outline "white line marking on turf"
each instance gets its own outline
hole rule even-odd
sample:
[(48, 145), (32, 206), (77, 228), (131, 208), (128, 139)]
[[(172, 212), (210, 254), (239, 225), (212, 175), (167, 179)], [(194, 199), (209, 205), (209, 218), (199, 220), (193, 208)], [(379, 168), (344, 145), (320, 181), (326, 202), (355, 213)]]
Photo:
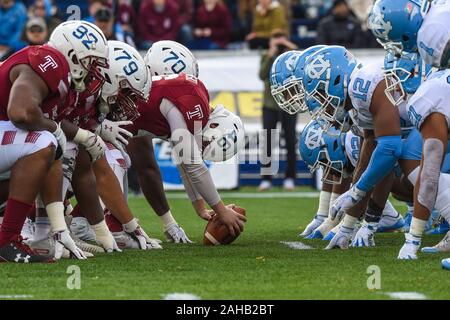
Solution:
[(427, 298), (424, 294), (417, 292), (387, 292), (383, 294), (385, 294), (392, 298), (392, 299), (409, 300), (426, 300)]
[[(221, 198), (251, 198), (249, 199), (256, 198), (319, 198), (319, 192), (283, 192), (275, 193), (277, 192), (269, 193), (259, 193), (237, 192), (225, 192), (221, 194)], [(187, 199), (187, 195), (184, 193), (168, 193), (167, 196), (168, 199)], [(130, 198), (140, 198), (144, 199), (144, 196), (140, 195), (136, 196), (132, 195), (129, 195)]]
[(292, 242), (280, 241), (280, 243), (284, 244), (291, 248), (299, 250), (305, 250), (314, 249), (314, 248), (310, 246), (298, 241)]
[(163, 300), (201, 300), (201, 298), (200, 297), (193, 294), (187, 293), (172, 293), (164, 295), (163, 296)]
[(33, 295), (0, 295), (0, 299), (24, 299), (33, 298)]

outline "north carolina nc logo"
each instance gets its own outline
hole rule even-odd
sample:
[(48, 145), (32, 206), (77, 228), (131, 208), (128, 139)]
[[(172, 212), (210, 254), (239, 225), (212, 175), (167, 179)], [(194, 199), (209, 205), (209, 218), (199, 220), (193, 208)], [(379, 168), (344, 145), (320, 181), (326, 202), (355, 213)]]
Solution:
[(324, 56), (323, 55), (319, 55), (313, 59), (307, 66), (305, 70), (309, 78), (314, 79), (320, 79), (323, 74), (331, 67), (330, 61), (326, 60), (324, 60)]
[(314, 127), (309, 129), (307, 135), (306, 134), (305, 145), (306, 145), (308, 149), (313, 150), (317, 148), (318, 148), (324, 144), (322, 136), (323, 134), (323, 130), (322, 130), (319, 125), (318, 127)]
[(368, 23), (369, 29), (371, 29), (374, 35), (378, 38), (389, 40), (388, 36), (390, 32), (392, 29), (392, 25), (390, 21), (385, 21), (385, 18), (379, 7), (380, 6), (374, 6), (368, 18)]

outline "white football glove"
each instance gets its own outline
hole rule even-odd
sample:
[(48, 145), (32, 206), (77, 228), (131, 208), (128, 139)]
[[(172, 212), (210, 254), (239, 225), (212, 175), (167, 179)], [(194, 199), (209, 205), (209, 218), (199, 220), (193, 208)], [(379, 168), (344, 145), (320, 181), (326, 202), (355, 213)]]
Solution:
[(61, 127), (61, 123), (56, 123), (55, 121), (55, 123), (57, 126), (56, 130), (52, 133), (55, 137), (57, 141), (58, 145), (61, 150), (61, 154), (60, 158), (62, 158), (66, 150), (67, 140), (65, 133), (62, 131)]
[(134, 123), (131, 121), (119, 121), (115, 122), (105, 119), (99, 126), (95, 131), (103, 140), (111, 143), (120, 150), (122, 149), (122, 145), (128, 145), (128, 141), (127, 138), (132, 138), (133, 134), (125, 129), (121, 128), (121, 126), (128, 126)]
[(411, 260), (418, 259), (417, 254), (421, 244), (421, 238), (413, 235), (409, 233), (405, 233), (405, 243), (402, 247), (399, 252), (398, 259), (407, 260)]
[(349, 245), (349, 243), (351, 240), (353, 232), (353, 229), (348, 228), (343, 226), (341, 226), (338, 231), (325, 249), (328, 250), (336, 248), (344, 249), (348, 249)]
[(193, 243), (188, 237), (183, 229), (179, 225), (175, 223), (170, 223), (165, 229), (165, 234), (167, 241), (175, 243)]
[(69, 230), (66, 230), (55, 232), (53, 236), (55, 241), (55, 258), (59, 260), (62, 256), (64, 252), (64, 249), (67, 249), (70, 253), (71, 258), (83, 260), (87, 259), (86, 255), (82, 250), (77, 247), (73, 239), (71, 238)]
[(146, 233), (140, 226), (137, 221), (134, 217), (134, 219), (129, 222), (130, 223), (123, 224), (123, 228), (125, 232), (129, 234), (133, 239), (139, 243), (139, 246), (141, 250), (157, 249), (162, 249), (162, 246), (155, 239), (151, 239)]
[(324, 222), (327, 217), (328, 216), (325, 216), (317, 214), (313, 219), (307, 226), (303, 232), (299, 235), (305, 237), (309, 235), (315, 230)]
[(73, 140), (76, 143), (83, 145), (90, 156), (91, 162), (95, 162), (103, 156), (107, 147), (105, 143), (101, 138), (101, 137), (89, 131), (80, 128), (77, 133)]
[(352, 188), (337, 198), (333, 204), (330, 210), (330, 217), (333, 221), (334, 219), (340, 220), (346, 212), (354, 206), (361, 201), (361, 199), (365, 196), (366, 192), (359, 190), (355, 184)]
[(374, 235), (377, 229), (378, 223), (369, 223), (365, 221), (364, 221), (352, 241), (352, 246), (355, 247), (373, 247), (375, 246)]

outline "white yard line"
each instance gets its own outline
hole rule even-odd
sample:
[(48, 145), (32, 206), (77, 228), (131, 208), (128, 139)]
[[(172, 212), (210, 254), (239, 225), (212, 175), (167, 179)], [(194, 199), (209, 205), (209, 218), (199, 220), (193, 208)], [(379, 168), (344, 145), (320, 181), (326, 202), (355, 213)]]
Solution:
[(198, 296), (190, 293), (170, 293), (168, 294), (162, 295), (163, 300), (200, 300), (202, 299)]
[(286, 245), (291, 248), (293, 249), (300, 250), (305, 250), (314, 249), (314, 248), (299, 241), (292, 242), (280, 241), (280, 243)]
[(418, 292), (386, 292), (382, 294), (385, 294), (389, 296), (389, 297), (393, 299), (406, 300), (425, 300), (429, 299), (423, 294)]

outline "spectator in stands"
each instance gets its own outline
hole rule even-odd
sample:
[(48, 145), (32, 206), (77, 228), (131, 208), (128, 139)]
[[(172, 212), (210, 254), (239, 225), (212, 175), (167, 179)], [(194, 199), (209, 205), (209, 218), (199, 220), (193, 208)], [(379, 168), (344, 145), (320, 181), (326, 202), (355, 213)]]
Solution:
[(179, 8), (177, 3), (173, 0), (143, 0), (138, 17), (138, 30), (141, 41), (141, 49), (145, 50), (149, 49), (154, 42), (162, 40), (176, 40), (179, 30)]
[(43, 18), (38, 17), (34, 17), (29, 20), (26, 25), (25, 34), (24, 38), (27, 45), (42, 45), (47, 42), (49, 37), (49, 33), (48, 28), (46, 22)]
[(101, 7), (95, 14), (94, 19), (94, 23), (101, 29), (105, 36), (107, 40), (116, 40), (124, 42), (134, 47), (135, 47), (135, 44), (131, 34), (124, 32), (119, 28), (115, 27), (114, 17), (112, 11), (107, 7)]
[(316, 44), (333, 45), (340, 45), (349, 48), (353, 48), (364, 47), (364, 38), (363, 38), (361, 26), (357, 19), (353, 16), (346, 0), (334, 0), (330, 15), (327, 16), (320, 20), (317, 30)]
[[(269, 78), (272, 64), (279, 55), (287, 51), (297, 49), (296, 45), (288, 40), (285, 32), (281, 31), (275, 31), (270, 39), (269, 48), (262, 56), (259, 76), (264, 82), (264, 89), (262, 115), (263, 119), (263, 127), (265, 135), (261, 158), (262, 168), (269, 171), (271, 167), (272, 143), (272, 130), (276, 129), (278, 122), (281, 122), (287, 149), (287, 164), (283, 186), (285, 190), (292, 190), (295, 188), (296, 166), (296, 126), (297, 116), (288, 114), (279, 108), (271, 93)], [(262, 172), (261, 181), (259, 188), (261, 192), (269, 189), (273, 186), (271, 181), (273, 173)]]
[(218, 0), (203, 0), (203, 4), (198, 9), (196, 14), (194, 31), (195, 41), (189, 46), (193, 49), (201, 50), (220, 49), (225, 49), (229, 42), (232, 29), (232, 17), (227, 7)]
[(117, 13), (117, 22), (121, 27), (123, 31), (128, 33), (134, 35), (134, 28), (136, 21), (136, 13), (132, 5), (131, 0), (119, 0), (118, 2)]
[(251, 49), (268, 48), (270, 36), (274, 30), (282, 30), (288, 33), (288, 25), (285, 16), (285, 9), (278, 1), (268, 0), (258, 0), (258, 3), (254, 10), (253, 16), (252, 31), (246, 38)]
[(95, 19), (95, 17), (94, 19), (96, 13), (99, 9), (104, 7), (107, 6), (107, 1), (105, 0), (89, 0), (89, 4), (88, 9), (89, 15), (90, 16), (83, 20), (85, 20), (89, 22), (94, 23)]
[(21, 2), (13, 0), (0, 0), (0, 60), (4, 60), (8, 56), (14, 52), (21, 49), (23, 44), (21, 38), (27, 19), (27, 14), (25, 6)]
[(37, 0), (29, 7), (28, 14), (31, 17), (39, 17), (45, 20), (49, 34), (63, 21), (57, 17), (57, 7), (53, 6), (50, 0)]
[(193, 40), (192, 20), (194, 12), (194, 4), (193, 0), (178, 0), (179, 10), (179, 23), (180, 27), (178, 37), (179, 42), (184, 43), (182, 44), (187, 44)]
[(355, 16), (361, 24), (364, 41), (364, 48), (381, 48), (381, 45), (377, 42), (375, 37), (372, 32), (368, 28), (367, 22), (369, 13), (373, 5), (373, 0), (349, 0), (349, 5), (351, 9)]
[(257, 0), (239, 0), (238, 7), (238, 15), (240, 27), (246, 32), (245, 35), (249, 34), (251, 32), (253, 17), (253, 13), (255, 6), (256, 8)]

